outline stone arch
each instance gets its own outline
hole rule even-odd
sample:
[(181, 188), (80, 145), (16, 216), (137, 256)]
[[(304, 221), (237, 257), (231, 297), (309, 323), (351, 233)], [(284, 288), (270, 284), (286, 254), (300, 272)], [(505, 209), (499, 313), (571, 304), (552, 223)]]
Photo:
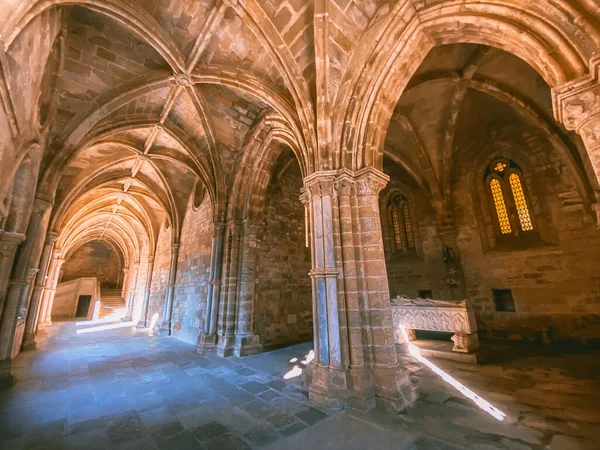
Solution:
[[(600, 42), (600, 30), (566, 2), (562, 0), (560, 7), (525, 6), (510, 2), (476, 2), (472, 0), (453, 0), (413, 9), (404, 2), (399, 2), (390, 13), (389, 17), (364, 37), (376, 43), (361, 42), (355, 52), (369, 50), (364, 57), (357, 56), (345, 74), (346, 86), (338, 95), (338, 115), (334, 119), (334, 136), (339, 136), (339, 153), (335, 165), (356, 170), (366, 166), (381, 167), (383, 142), (393, 110), (408, 82), (431, 48), (438, 45), (457, 43), (478, 43), (501, 49), (524, 60), (541, 75), (551, 88), (583, 75), (588, 71), (587, 62)], [(570, 38), (573, 33), (587, 37), (578, 43)], [(578, 19), (577, 25), (567, 18), (570, 14)], [(564, 18), (564, 23), (554, 16)]]
[(9, 192), (7, 196), (5, 217), (1, 223), (4, 231), (12, 233), (25, 233), (29, 220), (33, 205), (33, 201), (36, 191), (37, 178), (41, 161), (41, 147), (37, 144), (32, 144), (24, 154), (22, 158), (10, 185)]
[(158, 52), (174, 71), (179, 73), (185, 70), (184, 58), (172, 39), (161, 26), (149, 13), (142, 9), (116, 0), (29, 0), (20, 3), (10, 16), (5, 25), (2, 33), (5, 37), (4, 45), (7, 49), (21, 31), (25, 28), (28, 23), (41, 13), (50, 8), (62, 5), (77, 4), (104, 15), (123, 25), (131, 32), (146, 42)]
[(283, 145), (290, 147), (294, 153), (300, 166), (304, 178), (307, 174), (303, 158), (299, 148), (293, 140), (293, 136), (278, 117), (272, 114), (264, 114), (249, 133), (243, 148), (243, 152), (236, 164), (236, 176), (232, 183), (230, 191), (230, 199), (227, 216), (229, 220), (257, 220), (257, 212), (261, 210), (261, 200), (264, 196), (270, 177), (271, 171), (281, 152)]
[(57, 94), (56, 87), (57, 75), (61, 73), (63, 69), (66, 51), (66, 33), (63, 29), (57, 37), (52, 45), (52, 49), (44, 65), (42, 81), (38, 99), (37, 110), (37, 121), (42, 129), (46, 129), (52, 121), (55, 111), (54, 103), (56, 102)]

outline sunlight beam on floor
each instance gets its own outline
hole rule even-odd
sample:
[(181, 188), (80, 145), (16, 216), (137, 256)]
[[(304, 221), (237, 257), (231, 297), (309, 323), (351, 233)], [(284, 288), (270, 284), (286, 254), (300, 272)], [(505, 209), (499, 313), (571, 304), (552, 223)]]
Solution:
[(409, 353), (419, 361), (428, 367), (446, 382), (451, 385), (466, 397), (473, 401), (478, 407), (499, 421), (504, 421), (506, 414), (497, 408), (454, 378), (445, 372), (427, 359), (422, 356), (419, 348), (415, 345), (410, 343), (407, 331), (405, 327), (401, 326), (401, 331), (409, 349)]
[(120, 322), (116, 323), (104, 325), (82, 329), (77, 329), (77, 334), (81, 334), (86, 333), (101, 331), (128, 327), (132, 327), (134, 326), (133, 322)]

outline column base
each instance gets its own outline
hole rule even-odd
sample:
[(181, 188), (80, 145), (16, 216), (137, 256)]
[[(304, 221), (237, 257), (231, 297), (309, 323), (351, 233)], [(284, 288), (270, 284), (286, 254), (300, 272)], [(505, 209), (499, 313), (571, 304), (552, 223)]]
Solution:
[(23, 342), (21, 346), (21, 351), (32, 351), (37, 350), (37, 345), (35, 340), (35, 336), (29, 336), (26, 334), (24, 338)]
[(159, 329), (153, 333), (157, 336), (162, 336), (162, 337), (171, 335), (171, 324), (167, 322), (163, 322)]
[(200, 354), (212, 354), (216, 353), (217, 339), (216, 334), (212, 334), (208, 335), (201, 332), (198, 340), (197, 353)]
[(40, 330), (46, 329), (52, 326), (52, 321), (48, 321), (44, 322), (40, 322), (38, 325), (38, 330), (42, 329)]
[(377, 406), (382, 407), (390, 412), (399, 413), (413, 406), (418, 398), (418, 389), (411, 379), (408, 370), (400, 365), (390, 367), (377, 367), (372, 370), (372, 380), (375, 390), (376, 400)]
[(216, 352), (218, 356), (225, 357), (234, 356), (235, 336), (219, 336), (218, 341), (216, 348)]
[(141, 319), (137, 322), (136, 327), (140, 329), (147, 328), (147, 324), (145, 320)]
[(410, 407), (418, 399), (418, 391), (410, 379), (408, 372), (400, 366), (389, 368), (376, 368), (372, 369), (364, 368), (336, 369), (311, 362), (304, 372), (302, 377), (309, 392), (309, 399), (318, 404), (331, 409), (342, 409), (346, 407), (350, 407), (364, 411), (371, 410), (377, 406), (391, 412), (398, 413)]
[(258, 335), (252, 334), (254, 335), (242, 336), (235, 336), (235, 343), (233, 349), (233, 355), (237, 357), (249, 356), (250, 355), (257, 354), (262, 352), (262, 346), (260, 343), (260, 339)]
[(10, 388), (16, 383), (16, 379), (14, 377), (11, 372), (12, 366), (12, 360), (8, 359), (0, 361), (0, 389)]
[(331, 409), (342, 409), (350, 404), (349, 398), (350, 394), (348, 387), (346, 370), (342, 369), (335, 369), (325, 366), (320, 366), (313, 361), (307, 367), (304, 371), (302, 377), (309, 394), (309, 399), (315, 403)]

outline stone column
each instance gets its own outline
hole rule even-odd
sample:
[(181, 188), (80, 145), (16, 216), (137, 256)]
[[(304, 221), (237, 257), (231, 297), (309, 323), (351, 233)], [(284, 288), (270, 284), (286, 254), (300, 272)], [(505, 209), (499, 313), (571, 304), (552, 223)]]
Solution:
[[(590, 74), (553, 89), (552, 92), (554, 113), (557, 120), (562, 123), (569, 130), (577, 132), (581, 137), (586, 148), (593, 169), (597, 179), (600, 184), (600, 54), (592, 58), (590, 62)], [(595, 191), (596, 202), (593, 206), (598, 218), (598, 223), (600, 227), (600, 192)]]
[(227, 246), (223, 263), (223, 274), (224, 278), (223, 283), (224, 288), (221, 293), (221, 300), (219, 304), (219, 311), (217, 327), (217, 334), (218, 340), (216, 349), (219, 356), (229, 356), (233, 355), (235, 339), (236, 311), (237, 289), (239, 258), (240, 234), (241, 228), (238, 222), (231, 221), (226, 224), (225, 234), (227, 241)]
[(134, 262), (130, 277), (128, 281), (129, 287), (126, 293), (127, 297), (127, 311), (124, 321), (132, 321), (133, 305), (135, 298), (135, 293), (138, 279), (139, 269), (139, 261)]
[(38, 324), (38, 329), (44, 329), (50, 327), (52, 324), (52, 318), (51, 318), (53, 303), (56, 290), (60, 277), (61, 268), (65, 261), (66, 260), (60, 258), (62, 251), (58, 249), (53, 250), (53, 256), (47, 288), (44, 289), (40, 317)]
[(7, 290), (16, 253), (19, 246), (25, 239), (25, 235), (20, 233), (12, 233), (0, 230), (0, 317), (2, 317), (5, 303)]
[(48, 274), (53, 246), (59, 235), (57, 233), (49, 232), (46, 238), (40, 262), (40, 269), (36, 278), (30, 302), (29, 313), (27, 317), (24, 338), (22, 346), (22, 350), (34, 350), (36, 347), (35, 336), (40, 313), (44, 289), (48, 281)]
[(315, 328), (315, 358), (309, 365), (304, 375), (311, 400), (329, 407), (351, 406), (362, 409), (370, 409), (377, 403), (393, 411), (400, 411), (414, 402), (418, 396), (407, 372), (397, 361), (379, 212), (378, 195), (388, 180), (384, 174), (374, 169), (364, 169), (355, 173), (347, 171), (316, 172), (304, 180), (310, 203), (313, 297)]
[(172, 329), (172, 317), (174, 296), (179, 248), (179, 244), (177, 243), (171, 245), (171, 255), (168, 279), (168, 283), (166, 291), (164, 308), (163, 313), (163, 320), (160, 328), (158, 334), (162, 336), (167, 336), (171, 335)]
[(19, 353), (25, 329), (25, 325), (31, 291), (31, 287), (36, 276), (49, 220), (52, 203), (41, 196), (36, 196), (34, 202), (27, 229), (25, 242), (19, 247), (18, 256), (14, 265), (11, 279), (5, 300), (0, 328), (0, 360), (11, 360)]
[(126, 267), (122, 269), (122, 283), (121, 294), (121, 298), (126, 299), (127, 291), (127, 287), (129, 283), (130, 279), (129, 280), (130, 273), (129, 269), (130, 268)]
[(145, 285), (141, 316), (139, 321), (137, 325), (138, 328), (143, 328), (148, 326), (148, 316), (149, 302), (151, 290), (153, 271), (155, 256), (150, 254), (148, 257), (147, 276)]
[(235, 333), (234, 356), (245, 356), (258, 353), (262, 351), (262, 346), (260, 343), (259, 336), (255, 334), (253, 330), (254, 324), (254, 311), (257, 259), (258, 236), (262, 226), (259, 222), (250, 220), (244, 220), (242, 227), (242, 235), (240, 257), (240, 266), (238, 275), (237, 320)]
[(205, 319), (203, 329), (200, 335), (197, 350), (200, 354), (214, 350), (217, 342), (216, 334), (221, 282), (221, 274), (223, 263), (223, 243), (225, 226), (222, 222), (214, 223), (212, 244), (210, 274), (207, 290), (207, 304), (205, 314)]

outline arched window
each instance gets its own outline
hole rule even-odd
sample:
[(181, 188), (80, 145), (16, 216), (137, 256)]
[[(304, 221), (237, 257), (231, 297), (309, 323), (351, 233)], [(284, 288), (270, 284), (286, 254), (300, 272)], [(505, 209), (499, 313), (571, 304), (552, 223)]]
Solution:
[(391, 197), (388, 207), (391, 212), (391, 219), (394, 236), (394, 242), (396, 250), (407, 251), (415, 248), (415, 243), (409, 206), (405, 196), (401, 194), (398, 194)]
[(499, 236), (512, 236), (517, 237), (525, 233), (533, 231), (534, 227), (530, 207), (530, 202), (523, 181), (523, 174), (519, 166), (512, 161), (502, 158), (498, 158), (489, 165), (485, 175), (485, 179), (494, 215), (495, 228)]

